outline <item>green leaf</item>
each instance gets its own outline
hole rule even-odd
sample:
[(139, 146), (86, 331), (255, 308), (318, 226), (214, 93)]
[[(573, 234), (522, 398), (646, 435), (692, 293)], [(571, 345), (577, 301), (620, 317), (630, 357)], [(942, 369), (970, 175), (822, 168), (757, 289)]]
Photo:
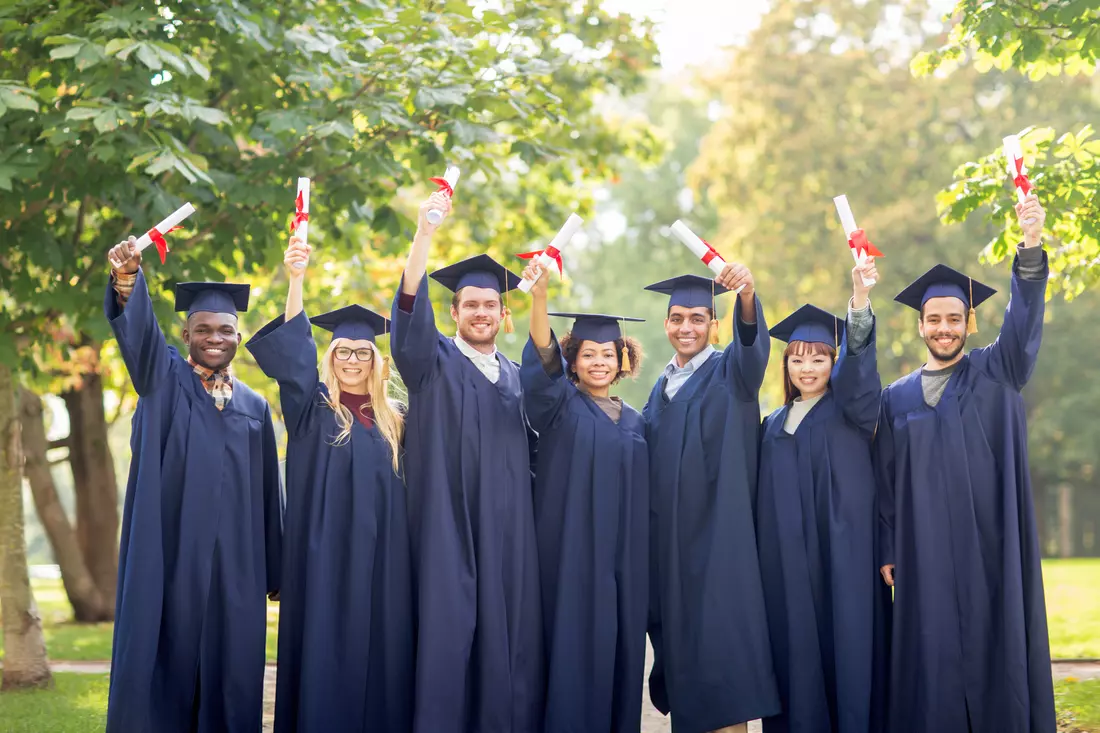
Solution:
[(118, 53), (123, 49), (137, 44), (136, 42), (128, 38), (116, 38), (109, 41), (106, 45), (104, 49), (105, 54), (109, 56), (113, 56)]
[(193, 72), (204, 81), (208, 81), (210, 78), (210, 70), (198, 60), (192, 56), (188, 55), (184, 57)]
[(25, 93), (16, 91), (12, 89), (0, 87), (0, 100), (8, 109), (29, 111), (34, 112), (38, 112), (39, 106), (35, 99)]
[(2, 118), (6, 112), (8, 108), (4, 105), (2, 101), (0, 101), (0, 118)]
[(127, 167), (126, 172), (130, 172), (139, 167), (146, 164), (160, 153), (160, 150), (151, 150), (137, 156), (132, 159)]
[(212, 125), (228, 124), (230, 121), (229, 117), (219, 109), (207, 107), (198, 107), (193, 109), (194, 116), (198, 119)]
[(156, 71), (163, 69), (163, 62), (160, 56), (154, 48), (145, 43), (138, 44), (137, 53), (138, 60), (151, 70)]
[(83, 47), (83, 43), (72, 44), (61, 46), (52, 50), (50, 53), (50, 58), (54, 60), (60, 60), (74, 57), (80, 52)]
[(99, 107), (72, 107), (66, 114), (66, 119), (75, 121), (91, 119), (97, 117), (103, 109)]
[(437, 88), (421, 87), (416, 93), (414, 103), (417, 108), (425, 109), (448, 105), (461, 105), (465, 103), (469, 92), (471, 88), (467, 85)]
[(61, 35), (49, 36), (43, 40), (43, 44), (48, 46), (59, 45), (65, 45), (74, 43), (81, 44), (85, 42), (85, 39), (71, 34)]

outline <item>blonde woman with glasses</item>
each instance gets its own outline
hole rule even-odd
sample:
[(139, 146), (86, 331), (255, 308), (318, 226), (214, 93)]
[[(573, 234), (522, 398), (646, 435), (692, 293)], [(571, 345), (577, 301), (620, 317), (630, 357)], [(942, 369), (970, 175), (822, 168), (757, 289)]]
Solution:
[[(281, 590), (275, 730), (279, 733), (398, 731), (411, 729), (414, 651), (410, 550), (401, 458), (404, 412), (387, 395), (389, 364), (374, 342), (388, 331), (388, 319), (356, 304), (306, 319), (301, 296), (310, 247), (294, 236), (283, 258), (290, 284), (285, 313), (256, 334), (247, 347), (266, 374), (278, 381), (287, 437), (285, 538)], [(310, 323), (333, 333), (318, 370)]]

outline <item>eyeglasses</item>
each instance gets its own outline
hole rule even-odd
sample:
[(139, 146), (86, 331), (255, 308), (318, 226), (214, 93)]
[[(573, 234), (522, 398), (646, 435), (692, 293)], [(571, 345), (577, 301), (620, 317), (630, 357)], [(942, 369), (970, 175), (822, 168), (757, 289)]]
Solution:
[(373, 360), (374, 353), (372, 349), (366, 348), (352, 349), (348, 347), (337, 347), (334, 351), (334, 357), (340, 361), (348, 361), (354, 352), (357, 360), (361, 362), (369, 362)]

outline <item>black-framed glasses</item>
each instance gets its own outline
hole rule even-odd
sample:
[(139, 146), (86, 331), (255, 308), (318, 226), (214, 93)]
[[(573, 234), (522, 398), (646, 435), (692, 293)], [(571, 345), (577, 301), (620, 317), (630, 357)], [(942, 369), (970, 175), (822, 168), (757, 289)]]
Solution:
[(348, 361), (351, 357), (353, 352), (359, 362), (368, 362), (373, 360), (374, 353), (372, 349), (364, 347), (365, 348), (352, 349), (348, 347), (337, 347), (334, 351), (334, 358), (340, 361)]

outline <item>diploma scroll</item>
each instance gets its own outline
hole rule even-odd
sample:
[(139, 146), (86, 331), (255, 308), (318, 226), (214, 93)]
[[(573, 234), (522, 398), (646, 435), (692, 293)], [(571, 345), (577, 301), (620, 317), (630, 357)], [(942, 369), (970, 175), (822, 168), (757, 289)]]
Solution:
[(168, 250), (164, 236), (195, 212), (195, 208), (189, 203), (185, 204), (163, 220), (136, 240), (135, 247), (137, 251), (142, 251), (151, 244), (156, 244), (163, 265)]
[[(678, 239), (717, 276), (722, 273), (727, 263), (715, 249), (692, 231), (680, 220), (676, 220), (670, 227), (672, 233)], [(735, 293), (740, 293), (744, 285), (736, 289)]]
[[(879, 254), (867, 240), (865, 232), (857, 227), (847, 199), (845, 195), (838, 195), (833, 200), (855, 262), (859, 265), (863, 265), (869, 253)], [(863, 285), (869, 287), (876, 284), (876, 280), (868, 279), (861, 274)]]
[[(436, 183), (440, 186), (439, 191), (443, 192), (449, 197), (453, 196), (455, 187), (460, 177), (460, 169), (450, 165), (442, 178), (432, 178), (431, 181)], [(442, 211), (435, 209), (430, 209), (426, 217), (430, 223), (437, 226), (442, 220), (444, 215)]]
[[(298, 189), (295, 201), (295, 214), (291, 224), (291, 231), (302, 240), (303, 244), (308, 244), (310, 179), (306, 177), (299, 177), (297, 185)], [(304, 269), (307, 263), (295, 263), (294, 268), (299, 269)]]
[[(527, 253), (527, 256), (533, 257), (533, 263), (538, 264), (546, 270), (553, 268), (559, 269), (559, 274), (563, 274), (561, 270), (561, 258), (560, 251), (571, 239), (583, 224), (583, 219), (573, 212), (559, 231), (543, 251), (536, 253)], [(537, 282), (537, 278), (533, 280), (522, 279), (518, 287), (523, 293), (529, 293), (531, 289)]]
[[(1027, 170), (1025, 166), (1021, 147), (1018, 136), (1011, 135), (1003, 138), (1003, 149), (1006, 162), (1006, 169), (1015, 186), (1018, 202), (1023, 203), (1028, 193), (1032, 190), (1032, 186), (1026, 174)], [(1034, 219), (1029, 218), (1023, 222), (1029, 224), (1034, 223)]]

